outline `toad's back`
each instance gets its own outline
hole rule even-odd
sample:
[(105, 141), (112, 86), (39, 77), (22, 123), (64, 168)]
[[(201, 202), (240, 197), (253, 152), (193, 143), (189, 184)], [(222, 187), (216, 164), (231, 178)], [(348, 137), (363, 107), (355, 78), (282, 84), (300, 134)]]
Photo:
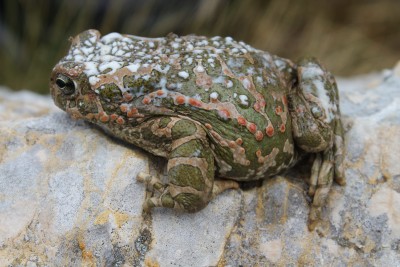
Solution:
[[(114, 33), (101, 37), (97, 31), (89, 30), (76, 37), (68, 54), (58, 65), (73, 64), (85, 75), (90, 87), (99, 97), (101, 106), (106, 114), (115, 114), (124, 119), (124, 123), (136, 124), (148, 118), (162, 115), (186, 117), (204, 126), (211, 140), (220, 175), (241, 180), (260, 179), (266, 174), (272, 175), (290, 166), (294, 153), (290, 119), (288, 113), (286, 96), (291, 87), (293, 72), (291, 62), (253, 48), (242, 42), (236, 42), (232, 38), (188, 36), (181, 37), (171, 34), (164, 38), (145, 38)], [(117, 128), (107, 125), (111, 132), (120, 132), (121, 125), (116, 124)]]
[[(319, 218), (333, 180), (345, 184), (343, 164), (343, 130), (341, 122), (337, 87), (334, 77), (315, 59), (310, 58), (299, 61), (295, 66), (291, 62), (258, 50), (230, 38), (185, 36), (181, 37), (171, 34), (164, 38), (144, 38), (114, 33), (101, 37), (99, 31), (89, 30), (74, 38), (69, 53), (54, 67), (50, 80), (50, 88), (55, 104), (76, 118), (82, 118), (99, 125), (115, 136), (155, 154), (167, 158), (167, 182), (146, 173), (140, 173), (137, 177), (153, 195), (146, 199), (144, 208), (165, 207), (194, 212), (204, 208), (211, 199), (226, 189), (239, 187), (235, 180), (253, 180), (270, 176), (288, 168), (294, 163), (298, 153), (309, 153), (314, 154), (310, 178), (310, 195), (314, 197), (310, 213), (309, 228), (313, 229)], [(230, 179), (214, 180), (217, 170), (220, 177)]]

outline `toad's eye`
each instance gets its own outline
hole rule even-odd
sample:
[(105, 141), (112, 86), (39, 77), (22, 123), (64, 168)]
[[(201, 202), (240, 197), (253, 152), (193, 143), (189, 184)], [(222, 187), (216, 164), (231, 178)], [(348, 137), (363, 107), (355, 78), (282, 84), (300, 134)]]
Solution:
[(323, 115), (322, 109), (320, 108), (321, 107), (315, 106), (311, 108), (311, 112), (314, 117), (315, 118), (317, 119), (322, 117)]
[(62, 74), (59, 74), (56, 79), (56, 84), (62, 92), (66, 95), (70, 95), (74, 93), (75, 91), (75, 85), (72, 79)]

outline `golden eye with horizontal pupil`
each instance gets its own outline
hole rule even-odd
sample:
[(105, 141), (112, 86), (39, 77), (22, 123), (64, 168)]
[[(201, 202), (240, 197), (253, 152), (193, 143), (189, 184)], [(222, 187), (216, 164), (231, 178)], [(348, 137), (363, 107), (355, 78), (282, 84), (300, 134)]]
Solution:
[(311, 112), (314, 117), (315, 118), (319, 118), (323, 116), (323, 112), (321, 108), (317, 106), (315, 106), (311, 108)]
[(75, 91), (75, 85), (72, 79), (63, 74), (59, 74), (56, 79), (56, 84), (63, 94), (68, 95), (70, 95), (74, 93)]

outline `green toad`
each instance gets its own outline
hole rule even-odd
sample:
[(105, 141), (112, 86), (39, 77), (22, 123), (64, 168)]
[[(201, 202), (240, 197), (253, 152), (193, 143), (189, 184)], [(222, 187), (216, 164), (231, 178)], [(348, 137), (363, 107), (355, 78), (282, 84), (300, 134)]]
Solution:
[(138, 180), (145, 182), (147, 189), (154, 194), (145, 201), (145, 209), (156, 207), (165, 207), (194, 212), (204, 208), (211, 199), (226, 189), (239, 187), (237, 181), (248, 181), (266, 178), (282, 172), (293, 166), (304, 155), (311, 152), (315, 155), (311, 173), (309, 194), (313, 197), (309, 225), (312, 229), (321, 215), (321, 210), (326, 201), (333, 179), (340, 184), (345, 184), (343, 169), (343, 131), (340, 118), (338, 92), (334, 77), (314, 59), (305, 59), (296, 64), (290, 61), (256, 49), (242, 42), (238, 42), (229, 37), (178, 36), (170, 33), (166, 38), (147, 38), (113, 33), (103, 36), (96, 30), (88, 30), (73, 38), (69, 52), (54, 68), (51, 76), (50, 89), (56, 105), (78, 119), (84, 119), (100, 126), (113, 135), (152, 153), (167, 159), (168, 183), (163, 183), (159, 178), (143, 173), (139, 173)]

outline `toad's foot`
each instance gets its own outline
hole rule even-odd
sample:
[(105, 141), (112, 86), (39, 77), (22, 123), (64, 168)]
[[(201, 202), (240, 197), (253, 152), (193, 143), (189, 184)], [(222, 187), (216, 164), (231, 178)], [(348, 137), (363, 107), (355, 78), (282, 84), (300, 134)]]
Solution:
[(313, 199), (310, 211), (308, 224), (309, 230), (314, 230), (320, 221), (322, 221), (322, 208), (325, 204), (328, 196), (328, 194), (331, 188), (334, 175), (334, 168), (333, 155), (331, 150), (321, 153), (317, 154), (312, 167), (311, 174), (310, 183), (309, 194)]
[[(147, 198), (143, 206), (143, 210), (147, 212), (156, 207), (163, 207), (192, 212), (198, 211), (201, 208), (194, 208), (199, 207), (199, 203), (204, 203), (203, 199), (207, 198), (207, 204), (209, 200), (227, 189), (238, 189), (240, 185), (236, 182), (231, 180), (218, 180), (214, 181), (211, 196), (207, 193), (195, 189), (191, 187), (180, 187), (170, 183), (165, 184), (158, 178), (146, 173), (140, 172), (137, 177), (138, 182), (143, 182), (146, 186), (147, 191), (151, 192), (151, 197)], [(153, 196), (157, 191), (160, 196)]]

